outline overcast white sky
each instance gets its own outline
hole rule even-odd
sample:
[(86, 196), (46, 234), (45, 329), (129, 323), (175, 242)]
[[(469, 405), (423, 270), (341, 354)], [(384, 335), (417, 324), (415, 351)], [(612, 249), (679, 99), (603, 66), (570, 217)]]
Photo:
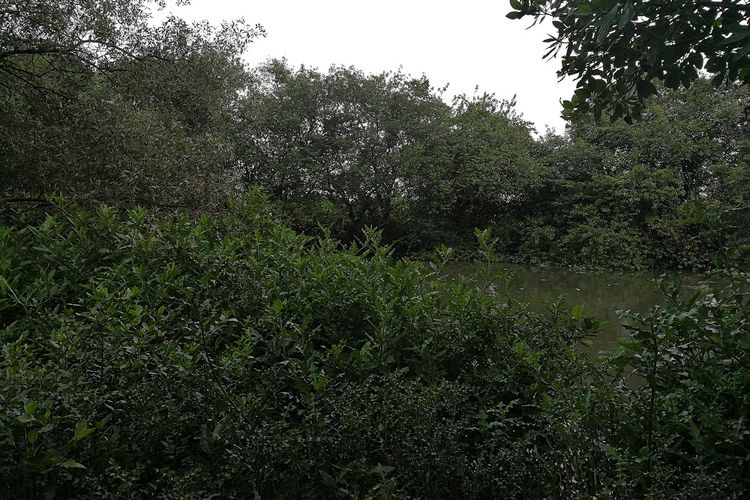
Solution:
[(556, 128), (559, 133), (564, 132), (564, 121), (559, 118), (561, 98), (570, 98), (575, 84), (570, 78), (558, 83), (556, 73), (560, 61), (542, 61), (545, 46), (542, 41), (551, 30), (549, 25), (525, 29), (531, 23), (525, 19), (513, 21), (504, 17), (510, 9), (508, 0), (381, 0), (370, 2), (351, 0), (194, 0), (186, 7), (168, 7), (170, 12), (187, 19), (206, 19), (213, 22), (240, 17), (251, 23), (260, 23), (267, 29), (267, 37), (251, 44), (246, 60), (254, 65), (269, 58), (286, 58), (293, 66), (303, 64), (325, 70), (332, 64), (353, 65), (371, 74), (402, 67), (404, 72), (417, 76), (425, 74), (436, 88), (449, 83), (448, 96), (461, 93), (472, 94), (478, 84), (480, 91), (494, 92), (499, 98), (509, 98), (517, 94), (518, 110), (542, 132), (546, 124)]

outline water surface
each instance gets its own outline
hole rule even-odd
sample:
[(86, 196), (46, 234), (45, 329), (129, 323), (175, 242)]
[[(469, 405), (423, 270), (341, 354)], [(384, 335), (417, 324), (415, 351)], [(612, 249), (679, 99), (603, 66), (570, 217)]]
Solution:
[[(578, 304), (583, 305), (586, 316), (594, 316), (607, 322), (598, 335), (592, 339), (591, 351), (612, 350), (617, 346), (617, 340), (630, 335), (615, 311), (620, 310), (629, 310), (646, 314), (652, 306), (664, 303), (665, 299), (659, 287), (659, 282), (663, 278), (680, 282), (684, 293), (689, 293), (701, 287), (709, 286), (711, 282), (703, 275), (684, 273), (674, 273), (667, 275), (646, 272), (632, 273), (619, 273), (600, 271), (577, 271), (566, 268), (544, 267), (530, 267), (508, 264), (499, 264), (493, 268), (490, 280), (501, 285), (497, 287), (498, 292), (507, 294), (520, 301), (528, 303), (532, 311), (541, 312), (555, 299), (562, 297), (570, 308)], [(471, 262), (448, 265), (445, 270), (447, 277), (452, 278), (463, 275), (477, 278), (479, 267)], [(502, 276), (510, 271), (510, 278), (506, 281)]]

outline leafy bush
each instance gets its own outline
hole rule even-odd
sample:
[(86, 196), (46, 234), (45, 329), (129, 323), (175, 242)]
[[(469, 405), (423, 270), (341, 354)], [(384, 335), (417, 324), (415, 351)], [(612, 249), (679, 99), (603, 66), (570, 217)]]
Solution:
[[(222, 217), (154, 216), (140, 209), (122, 215), (104, 206), (93, 212), (78, 212), (59, 206), (39, 223), (0, 227), (0, 368), (0, 483), (9, 497), (364, 497), (517, 497), (667, 494), (694, 488), (731, 494), (746, 488), (747, 408), (747, 300), (741, 294), (725, 300), (707, 297), (676, 305), (672, 313), (656, 310), (627, 351), (606, 364), (592, 364), (575, 346), (599, 326), (579, 309), (552, 304), (547, 313), (537, 316), (510, 298), (465, 280), (450, 284), (437, 279), (436, 269), (450, 252), (442, 250), (432, 266), (395, 261), (373, 231), (361, 243), (341, 251), (332, 239), (301, 236), (275, 220), (266, 201), (253, 191)], [(665, 357), (664, 345), (680, 345), (688, 337), (689, 364), (678, 370), (678, 357)], [(627, 385), (629, 363), (649, 380), (644, 386)], [(684, 410), (699, 430), (701, 448), (694, 447)], [(651, 338), (659, 338), (659, 364), (651, 371)], [(479, 233), (485, 257), (492, 257), (488, 233)]]
[(625, 348), (607, 362), (619, 375), (625, 367), (633, 368), (643, 386), (621, 385), (617, 387), (627, 416), (619, 430), (620, 449), (606, 449), (632, 477), (641, 477), (649, 487), (658, 487), (685, 497), (733, 497), (746, 494), (750, 485), (750, 422), (750, 307), (747, 294), (730, 288), (706, 294), (700, 292), (682, 299), (678, 285), (670, 284), (664, 290), (670, 304), (667, 308), (655, 307), (646, 317), (628, 312), (623, 314), (631, 320), (632, 341), (621, 342)]

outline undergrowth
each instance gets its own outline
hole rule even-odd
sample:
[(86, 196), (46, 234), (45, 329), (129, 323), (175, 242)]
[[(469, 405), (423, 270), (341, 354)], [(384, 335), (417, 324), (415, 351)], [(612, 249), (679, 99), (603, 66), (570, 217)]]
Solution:
[(343, 250), (330, 237), (306, 238), (274, 219), (263, 197), (252, 192), (223, 216), (153, 215), (141, 209), (122, 214), (106, 207), (82, 212), (58, 203), (41, 221), (0, 226), (0, 487), (9, 497), (284, 498), (306, 497), (407, 498), (742, 497), (750, 480), (748, 296), (732, 288), (685, 299), (668, 288), (669, 305), (632, 320), (634, 336), (618, 353), (592, 362), (576, 346), (599, 327), (595, 320), (555, 302), (542, 314), (467, 278), (451, 284), (436, 278), (449, 252), (439, 252), (431, 265), (394, 260), (375, 232), (368, 232), (361, 242)]

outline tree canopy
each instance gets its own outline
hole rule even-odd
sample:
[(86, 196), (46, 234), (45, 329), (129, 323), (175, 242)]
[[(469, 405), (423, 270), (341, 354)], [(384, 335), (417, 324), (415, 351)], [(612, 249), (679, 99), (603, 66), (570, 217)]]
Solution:
[(689, 87), (703, 71), (711, 73), (713, 85), (735, 82), (750, 84), (750, 3), (746, 0), (661, 0), (657, 1), (627, 0), (509, 0), (513, 10), (507, 16), (513, 20), (533, 16), (535, 24), (549, 17), (558, 33), (547, 38), (548, 48), (544, 58), (553, 58), (561, 54), (560, 77), (570, 76), (577, 79), (577, 88), (572, 99), (565, 101), (563, 115), (569, 119), (592, 113), (598, 118), (604, 115), (616, 120), (621, 117), (628, 121), (639, 117), (645, 106), (644, 100), (656, 93), (655, 79), (661, 80), (667, 88)]
[(212, 48), (229, 57), (238, 57), (255, 37), (265, 33), (260, 25), (251, 26), (241, 19), (223, 24), (217, 28), (205, 23), (191, 24), (170, 15), (160, 24), (151, 23), (154, 11), (163, 7), (164, 3), (157, 0), (115, 0), (104, 2), (94, 2), (82, 0), (4, 0), (0, 6), (0, 83), (5, 89), (23, 93), (33, 92), (70, 96), (69, 91), (75, 80), (93, 73), (108, 73), (122, 70), (122, 62), (128, 60), (144, 61), (149, 59), (173, 62), (195, 50), (196, 46), (211, 44)]
[(64, 194), (77, 200), (104, 201), (120, 205), (209, 205), (219, 198), (223, 202), (231, 189), (230, 167), (233, 162), (233, 148), (228, 143), (231, 108), (248, 77), (240, 57), (248, 44), (264, 30), (240, 20), (213, 26), (204, 22), (190, 23), (172, 16), (157, 24), (151, 16), (161, 3), (147, 0), (102, 2), (47, 0), (10, 0), (0, 5), (0, 109), (0, 148), (2, 176), (9, 191), (40, 197), (46, 193)]

